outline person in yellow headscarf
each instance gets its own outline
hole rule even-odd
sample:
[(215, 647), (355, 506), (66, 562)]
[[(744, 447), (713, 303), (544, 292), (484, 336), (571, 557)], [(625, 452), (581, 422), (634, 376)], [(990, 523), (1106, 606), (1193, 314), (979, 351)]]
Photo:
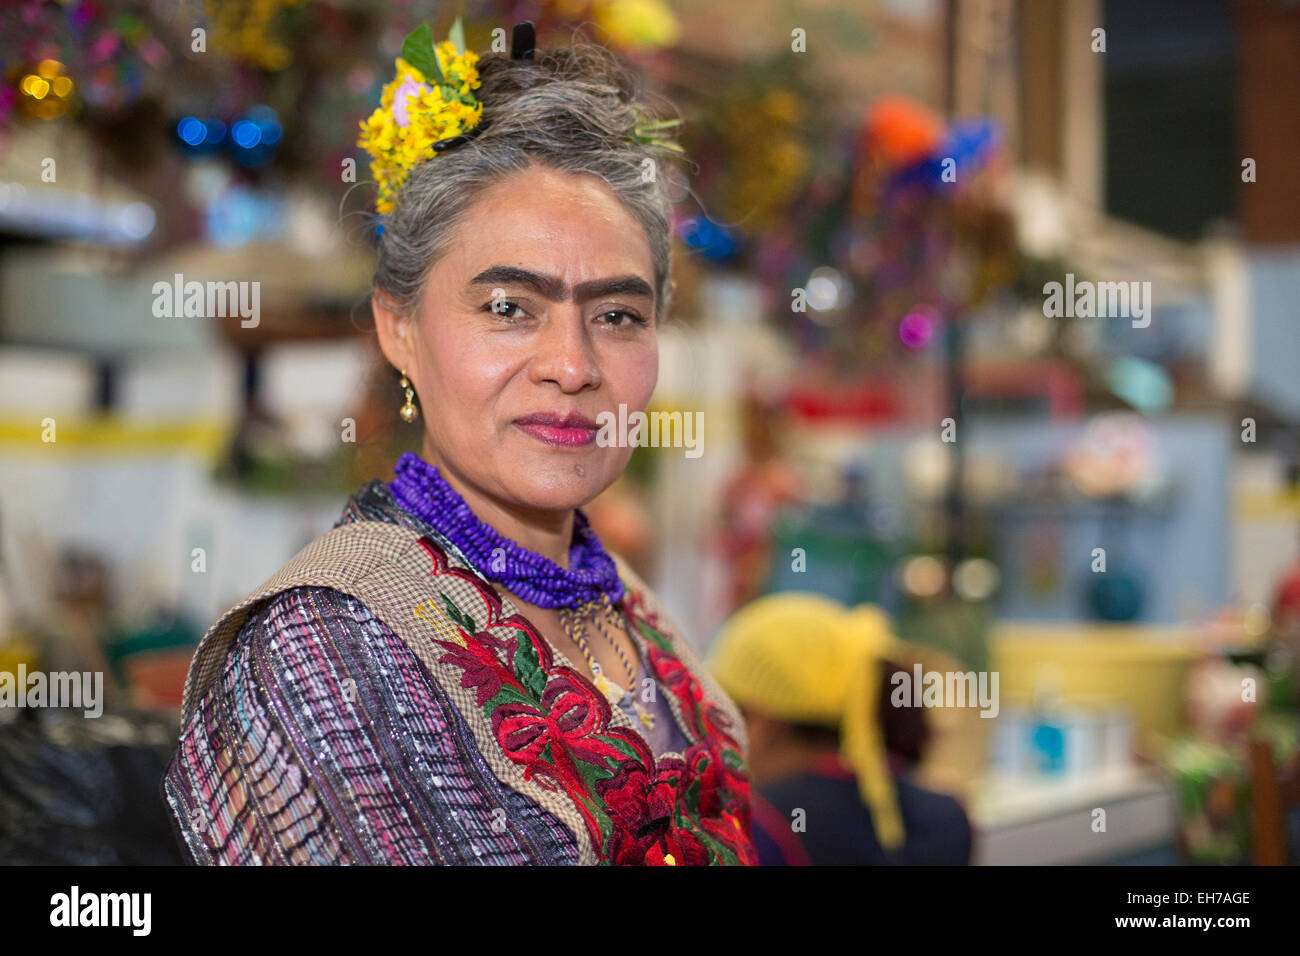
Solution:
[(907, 645), (894, 637), (887, 614), (870, 604), (851, 609), (824, 595), (787, 591), (763, 597), (738, 610), (724, 625), (710, 655), (710, 669), (747, 719), (749, 739), (748, 762), (753, 783), (753, 836), (761, 863), (771, 865), (968, 864), (972, 853), (968, 817), (954, 798), (923, 789), (907, 779), (906, 767), (919, 761), (926, 734), (921, 710), (890, 705), (890, 680), (900, 661), (912, 658)]

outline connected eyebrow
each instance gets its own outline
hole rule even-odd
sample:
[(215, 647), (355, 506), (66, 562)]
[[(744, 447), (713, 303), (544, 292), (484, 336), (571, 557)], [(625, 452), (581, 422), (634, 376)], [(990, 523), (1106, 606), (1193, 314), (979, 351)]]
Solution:
[(551, 301), (564, 301), (572, 297), (573, 301), (580, 302), (611, 295), (643, 296), (654, 300), (653, 288), (640, 276), (630, 275), (593, 280), (577, 284), (571, 289), (560, 279), (512, 266), (492, 266), (476, 275), (471, 281), (471, 285), (501, 286), (508, 284), (524, 285)]

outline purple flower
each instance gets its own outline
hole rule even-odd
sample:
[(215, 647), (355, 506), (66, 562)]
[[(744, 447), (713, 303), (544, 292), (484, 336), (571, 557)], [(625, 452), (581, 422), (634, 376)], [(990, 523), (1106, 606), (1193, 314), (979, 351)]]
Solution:
[(392, 113), (399, 127), (406, 127), (410, 121), (408, 114), (408, 96), (417, 96), (429, 89), (425, 84), (418, 83), (408, 74), (394, 93)]

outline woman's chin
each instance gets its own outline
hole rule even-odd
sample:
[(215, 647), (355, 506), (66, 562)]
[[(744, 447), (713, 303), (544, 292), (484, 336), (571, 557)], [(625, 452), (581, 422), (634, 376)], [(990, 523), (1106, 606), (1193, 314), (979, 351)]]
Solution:
[(533, 456), (512, 475), (509, 484), (511, 496), (523, 506), (548, 511), (570, 510), (585, 506), (618, 478), (626, 462), (610, 461), (607, 449), (599, 449), (604, 454), (576, 455), (569, 453)]

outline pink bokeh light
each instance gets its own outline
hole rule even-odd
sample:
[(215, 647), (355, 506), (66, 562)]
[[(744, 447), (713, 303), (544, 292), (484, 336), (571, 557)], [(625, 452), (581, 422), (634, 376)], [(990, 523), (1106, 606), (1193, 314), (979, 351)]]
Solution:
[(908, 348), (919, 349), (928, 345), (939, 325), (939, 316), (937, 310), (927, 305), (917, 305), (901, 320), (898, 331), (900, 339)]

